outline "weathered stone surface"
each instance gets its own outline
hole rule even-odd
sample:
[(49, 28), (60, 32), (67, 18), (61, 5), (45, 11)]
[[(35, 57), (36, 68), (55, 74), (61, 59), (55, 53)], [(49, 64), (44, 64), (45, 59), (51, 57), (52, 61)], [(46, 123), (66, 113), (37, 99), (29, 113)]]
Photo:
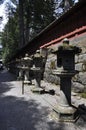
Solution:
[(57, 61), (56, 63), (57, 59), (56, 61), (56, 55), (52, 54), (49, 54), (48, 57), (45, 68), (44, 77), (45, 80), (52, 83), (59, 84), (59, 76), (58, 78), (52, 74), (52, 70), (56, 68)]
[(78, 57), (79, 59), (78, 55), (75, 55), (75, 63), (78, 63)]
[(81, 84), (86, 85), (86, 72), (80, 72), (77, 77), (78, 82), (83, 83)]
[(83, 92), (85, 87), (83, 87), (85, 86), (77, 82), (72, 82), (72, 90), (77, 93), (79, 93)]
[[(75, 85), (75, 88), (77, 88), (73, 90), (77, 91), (76, 90), (81, 92), (84, 88), (84, 92), (86, 89), (86, 35), (83, 35), (78, 37), (77, 36), (70, 40), (70, 44), (81, 48), (82, 50), (83, 51), (79, 54), (75, 56), (75, 62), (76, 66), (75, 64), (75, 69), (79, 71), (79, 74), (78, 74), (73, 77), (73, 81)], [(60, 43), (55, 45), (51, 47), (50, 46), (50, 51), (49, 51), (46, 65), (45, 70), (45, 76), (44, 74), (45, 79), (48, 79), (46, 80), (52, 83), (54, 82), (55, 84), (59, 84), (59, 76), (57, 80), (55, 77), (55, 75), (51, 74), (51, 70), (56, 66), (53, 65), (58, 65), (57, 64), (56, 60), (57, 61), (56, 55), (55, 55), (51, 53), (53, 51), (51, 51), (52, 49), (56, 50), (58, 49), (58, 45), (59, 46), (63, 43)], [(55, 61), (55, 64), (54, 63)]]
[(75, 70), (82, 71), (83, 71), (83, 63), (77, 63), (75, 66)]
[(78, 37), (77, 36), (73, 39), (71, 40), (71, 44), (73, 44), (75, 46), (81, 47), (82, 51), (82, 53), (86, 53), (86, 35), (82, 35)]
[(48, 82), (55, 83), (56, 84), (60, 84), (60, 78), (56, 76), (55, 76), (52, 74), (48, 72), (45, 72), (44, 75), (44, 79)]
[(86, 54), (81, 54), (83, 55), (79, 55), (79, 62), (84, 62), (82, 61), (86, 62)]
[(54, 75), (55, 79), (54, 83), (58, 85), (60, 84), (60, 78), (56, 76), (55, 77)]

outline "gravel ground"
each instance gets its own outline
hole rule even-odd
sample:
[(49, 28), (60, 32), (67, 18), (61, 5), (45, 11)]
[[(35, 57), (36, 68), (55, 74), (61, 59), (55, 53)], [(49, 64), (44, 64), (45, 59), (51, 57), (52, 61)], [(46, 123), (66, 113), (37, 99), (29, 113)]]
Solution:
[[(85, 122), (81, 117), (76, 123), (64, 122), (59, 122), (52, 117), (51, 116), (52, 111), (53, 107), (54, 106), (58, 104), (59, 94), (59, 87), (57, 87), (53, 84), (52, 84), (42, 81), (42, 86), (46, 86), (47, 90), (52, 88), (56, 90), (56, 95), (44, 94), (41, 95), (39, 94), (32, 93), (31, 90), (34, 86), (35, 85), (25, 86), (25, 92), (23, 96), (22, 93), (21, 88), (22, 84), (21, 81), (16, 81), (13, 75), (8, 72), (7, 70), (2, 70), (4, 71), (0, 71), (0, 130), (86, 130), (86, 127)], [(81, 99), (80, 97), (72, 95), (73, 104), (76, 104), (77, 106), (80, 104), (86, 104), (86, 100), (85, 99)]]

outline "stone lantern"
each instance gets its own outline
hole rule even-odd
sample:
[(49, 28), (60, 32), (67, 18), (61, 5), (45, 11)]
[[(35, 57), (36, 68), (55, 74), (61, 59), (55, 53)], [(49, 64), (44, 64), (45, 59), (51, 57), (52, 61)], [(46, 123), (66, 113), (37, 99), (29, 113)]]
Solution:
[(61, 121), (71, 121), (75, 120), (75, 114), (76, 110), (73, 106), (72, 108), (71, 99), (71, 81), (72, 77), (78, 72), (75, 69), (75, 54), (77, 54), (81, 52), (81, 49), (78, 47), (69, 45), (69, 41), (67, 38), (63, 40), (63, 45), (58, 47), (58, 50), (54, 52), (57, 56), (57, 69), (53, 71), (53, 75), (54, 74), (60, 77), (60, 100), (57, 107), (54, 109), (58, 116), (58, 119)]
[(29, 54), (26, 54), (24, 58), (21, 59), (22, 67), (21, 65), (22, 72), (23, 70), (23, 75), (22, 88), (22, 94), (24, 94), (24, 84), (31, 84), (32, 82), (31, 81), (30, 74), (29, 76), (31, 66), (32, 58), (27, 55)]
[(38, 91), (42, 90), (41, 89), (41, 82), (43, 70), (43, 60), (44, 60), (42, 55), (40, 54), (40, 50), (37, 50), (35, 54), (33, 56), (33, 67), (31, 69), (33, 73), (34, 77), (35, 84), (35, 88), (32, 90), (33, 92)]
[(18, 59), (17, 58), (18, 65), (17, 63), (18, 75), (17, 80), (22, 80), (23, 76), (22, 65), (22, 61), (21, 63), (22, 59), (22, 58)]

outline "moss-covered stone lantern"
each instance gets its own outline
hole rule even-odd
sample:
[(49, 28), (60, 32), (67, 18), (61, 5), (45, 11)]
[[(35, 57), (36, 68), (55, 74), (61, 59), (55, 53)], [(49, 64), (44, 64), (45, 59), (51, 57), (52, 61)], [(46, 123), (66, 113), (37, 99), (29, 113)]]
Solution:
[(57, 107), (54, 108), (56, 109), (54, 109), (58, 116), (58, 118), (61, 122), (61, 120), (64, 121), (70, 121), (75, 120), (75, 116), (74, 115), (76, 111), (76, 110), (73, 106), (72, 108), (71, 99), (71, 81), (72, 77), (78, 72), (75, 69), (75, 55), (81, 52), (81, 49), (78, 47), (69, 45), (69, 41), (67, 38), (63, 40), (63, 45), (59, 46), (57, 51), (53, 52), (57, 55), (57, 68), (59, 69), (54, 70), (53, 73), (54, 74), (60, 77), (60, 100)]

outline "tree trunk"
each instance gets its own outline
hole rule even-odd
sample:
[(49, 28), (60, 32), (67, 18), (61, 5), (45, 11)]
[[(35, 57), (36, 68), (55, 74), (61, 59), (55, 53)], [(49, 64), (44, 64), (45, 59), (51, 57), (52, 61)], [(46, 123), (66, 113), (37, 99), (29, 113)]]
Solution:
[(19, 0), (19, 34), (20, 32), (19, 36), (20, 34), (20, 39), (19, 48), (23, 47), (25, 43), (24, 38), (24, 16), (23, 7), (23, 3), (24, 1), (23, 0)]
[(25, 27), (25, 43), (26, 45), (29, 41), (29, 18), (27, 16)]

